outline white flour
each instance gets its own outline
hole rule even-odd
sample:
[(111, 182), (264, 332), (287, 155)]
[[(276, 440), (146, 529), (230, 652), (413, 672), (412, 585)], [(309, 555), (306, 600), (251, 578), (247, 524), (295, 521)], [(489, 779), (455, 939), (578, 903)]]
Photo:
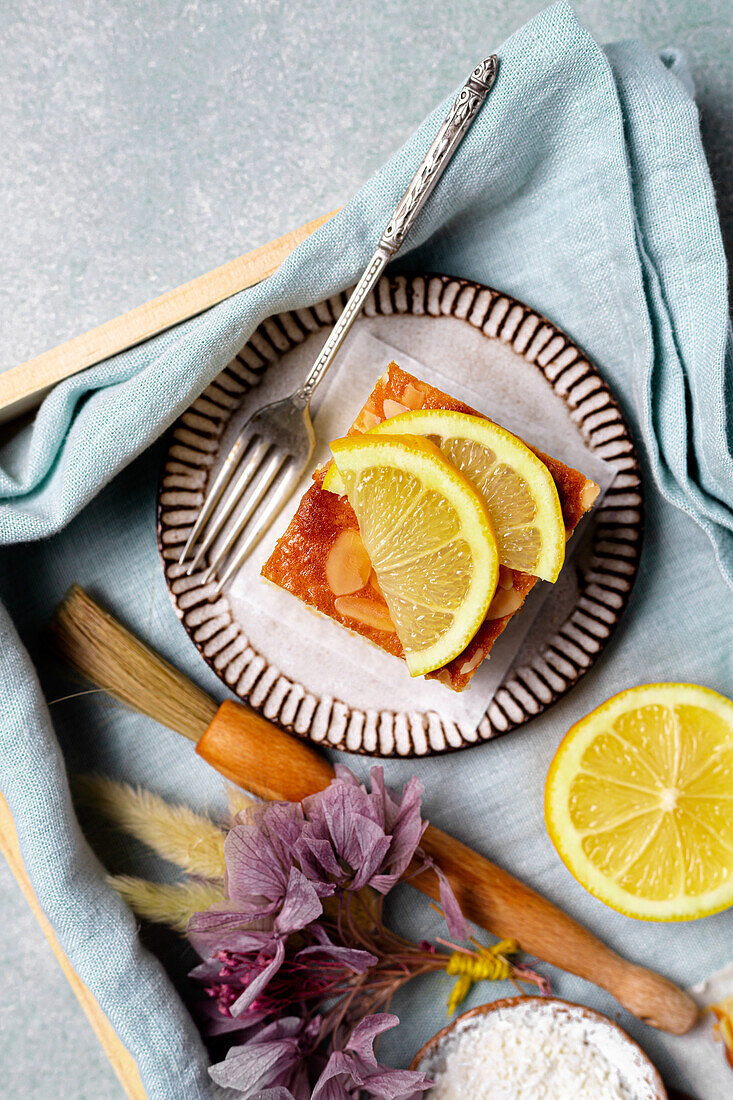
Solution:
[(516, 1005), (471, 1018), (454, 1030), (420, 1066), (436, 1083), (426, 1096), (431, 1100), (653, 1100), (656, 1094), (653, 1081), (637, 1049), (620, 1033), (605, 1023), (584, 1017), (581, 1011), (570, 1008), (558, 1012), (550, 1001), (544, 1007), (533, 1000), (532, 1005)]

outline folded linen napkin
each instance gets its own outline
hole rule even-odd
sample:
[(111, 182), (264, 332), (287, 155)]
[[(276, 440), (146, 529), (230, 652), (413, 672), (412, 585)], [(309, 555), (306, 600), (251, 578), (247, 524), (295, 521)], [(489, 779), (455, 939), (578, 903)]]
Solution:
[[(641, 446), (649, 507), (646, 545), (637, 592), (609, 653), (569, 696), (523, 733), (454, 757), (447, 772), (441, 760), (395, 762), (386, 772), (393, 785), (416, 771), (427, 785), (427, 815), (552, 896), (620, 950), (690, 986), (729, 961), (733, 912), (689, 926), (640, 925), (605, 909), (571, 880), (548, 843), (541, 818), (541, 785), (555, 745), (569, 723), (617, 689), (653, 679), (690, 679), (732, 693), (733, 668), (721, 644), (729, 632), (733, 567), (733, 462), (730, 444), (731, 347), (724, 254), (690, 86), (682, 58), (671, 52), (658, 59), (636, 42), (600, 48), (561, 2), (534, 18), (502, 47), (498, 83), (412, 233), (399, 267), (460, 274), (501, 288), (542, 310), (575, 338), (598, 364), (622, 400)], [(213, 798), (218, 782), (182, 741), (93, 697), (54, 709), (55, 731), (33, 666), (10, 616), (42, 663), (36, 630), (70, 579), (96, 582), (119, 613), (210, 689), (222, 691), (189, 645), (173, 615), (156, 560), (151, 513), (154, 455), (141, 461), (54, 540), (3, 551), (0, 592), (11, 614), (0, 610), (0, 788), (10, 804), (33, 886), (69, 957), (135, 1058), (150, 1098), (185, 1100), (215, 1095), (206, 1074), (206, 1054), (186, 1011), (159, 963), (138, 945), (134, 919), (109, 889), (73, 818), (57, 732), (73, 768), (95, 766), (173, 796)], [(58, 532), (171, 423), (271, 313), (316, 301), (356, 281), (384, 223), (445, 114), (445, 102), (336, 218), (301, 246), (271, 278), (182, 326), (62, 384), (45, 401), (34, 423), (0, 453), (0, 543), (22, 543)], [(444, 1020), (442, 986), (422, 983), (399, 1000), (404, 1023), (381, 1050), (401, 1065)], [(636, 1035), (671, 1080), (691, 1092), (683, 1057), (594, 988), (558, 975), (556, 991), (616, 1015)], [(414, 918), (408, 890), (392, 914), (406, 931)], [(725, 1095), (728, 1077), (698, 1100)], [(345, 760), (361, 774), (368, 762)], [(421, 908), (420, 935), (430, 922)]]

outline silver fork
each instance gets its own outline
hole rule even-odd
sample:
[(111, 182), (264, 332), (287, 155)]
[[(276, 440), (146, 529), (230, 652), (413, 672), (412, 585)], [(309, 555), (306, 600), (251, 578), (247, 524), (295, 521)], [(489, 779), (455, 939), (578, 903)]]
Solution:
[(267, 405), (255, 412), (244, 425), (210, 488), (178, 562), (183, 565), (193, 547), (197, 547), (186, 573), (190, 575), (204, 558), (240, 502), (242, 506), (230, 530), (211, 558), (203, 579), (207, 581), (222, 563), (227, 563), (215, 590), (220, 591), (249, 555), (295, 489), (312, 456), (316, 442), (310, 414), (310, 398), (334, 360), (360, 310), (392, 257), (399, 249), (495, 81), (499, 60), (493, 55), (476, 67), (454, 102), (437, 135), (383, 233), (376, 250), (302, 386), (289, 397)]

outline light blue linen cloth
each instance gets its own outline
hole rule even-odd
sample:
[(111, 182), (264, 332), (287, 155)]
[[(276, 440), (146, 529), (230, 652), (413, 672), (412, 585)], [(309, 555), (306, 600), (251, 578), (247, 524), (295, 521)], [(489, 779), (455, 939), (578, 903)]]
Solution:
[[(659, 59), (634, 41), (600, 48), (562, 2), (532, 20), (503, 46), (497, 84), (412, 234), (398, 266), (467, 276), (497, 286), (540, 309), (572, 335), (596, 362), (622, 401), (639, 443), (647, 493), (647, 527), (641, 571), (631, 606), (607, 653), (569, 696), (520, 733), (445, 760), (388, 763), (387, 779), (396, 785), (414, 771), (425, 781), (427, 816), (552, 897), (620, 950), (688, 985), (731, 960), (733, 911), (690, 925), (656, 926), (630, 921), (589, 897), (560, 864), (542, 824), (542, 785), (553, 750), (569, 724), (618, 689), (650, 680), (684, 679), (733, 694), (731, 627), (733, 571), (733, 459), (731, 453), (731, 351), (725, 258), (690, 85), (682, 58), (671, 52)], [(51, 716), (28, 651), (46, 683), (52, 680), (41, 631), (54, 603), (75, 578), (89, 585), (151, 643), (220, 698), (225, 690), (197, 657), (170, 607), (156, 556), (152, 507), (160, 448), (149, 446), (235, 354), (259, 322), (270, 313), (311, 303), (351, 284), (361, 272), (382, 227), (444, 116), (447, 100), (336, 218), (301, 246), (269, 280), (170, 332), (68, 381), (48, 396), (34, 423), (0, 452), (0, 593), (9, 611), (0, 610), (0, 788), (10, 804), (33, 886), (68, 955), (137, 1062), (148, 1093), (155, 1100), (188, 1100), (215, 1095), (206, 1073), (207, 1057), (189, 1016), (160, 964), (137, 943), (136, 922), (106, 884), (74, 818), (65, 772), (94, 767), (174, 797), (216, 805), (221, 785), (183, 740), (97, 696), (56, 703)], [(444, 1021), (445, 978), (418, 983), (398, 999), (404, 1023), (382, 1049), (401, 1065)], [(597, 988), (556, 972), (556, 991), (619, 1016), (676, 1084), (690, 1088), (680, 1047), (631, 1018)], [(413, 893), (403, 888), (391, 913), (401, 928), (423, 934), (437, 926)], [(142, 456), (94, 501), (101, 488), (138, 456)], [(484, 986), (474, 992), (472, 1004), (491, 997)], [(362, 775), (368, 762), (345, 758)], [(484, 54), (495, 48), (488, 27)]]

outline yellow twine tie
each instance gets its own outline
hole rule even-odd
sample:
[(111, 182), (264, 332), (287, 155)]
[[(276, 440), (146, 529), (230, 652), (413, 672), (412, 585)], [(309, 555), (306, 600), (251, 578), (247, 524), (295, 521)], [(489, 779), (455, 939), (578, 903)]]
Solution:
[(468, 994), (474, 982), (486, 980), (491, 981), (504, 980), (510, 977), (512, 969), (507, 957), (516, 954), (520, 948), (517, 941), (508, 939), (499, 942), (491, 947), (479, 946), (476, 953), (456, 951), (449, 957), (445, 972), (450, 975), (457, 975), (458, 979), (451, 993), (448, 1003), (448, 1014), (452, 1015)]

